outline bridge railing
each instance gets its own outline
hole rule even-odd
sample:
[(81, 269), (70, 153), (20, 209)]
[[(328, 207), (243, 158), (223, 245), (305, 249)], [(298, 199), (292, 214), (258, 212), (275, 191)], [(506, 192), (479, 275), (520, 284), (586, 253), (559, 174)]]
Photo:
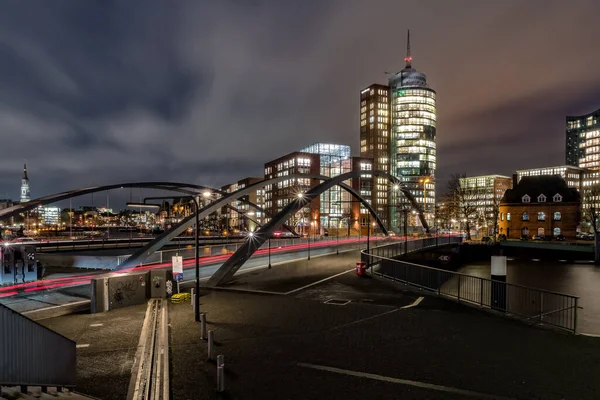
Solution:
[[(144, 260), (143, 265), (158, 263), (170, 262), (172, 256), (179, 255), (186, 259), (194, 258), (195, 248), (189, 244), (179, 249), (171, 249), (159, 251), (152, 254)], [(213, 245), (202, 245), (199, 250), (200, 257), (217, 256), (221, 255), (226, 256), (235, 252), (239, 247), (243, 245), (244, 240), (235, 242)], [(311, 237), (310, 241), (311, 245), (320, 246), (327, 244), (334, 246), (338, 241), (341, 246), (346, 248), (355, 244), (358, 248), (358, 237), (353, 237), (344, 236), (334, 237)], [(280, 247), (284, 247), (306, 245), (309, 240), (306, 238), (282, 238), (278, 239), (271, 239), (270, 247), (274, 253)], [(120, 265), (130, 257), (130, 254), (117, 256), (117, 264)], [(374, 243), (379, 243), (383, 240), (390, 240), (381, 236), (374, 236), (369, 239)], [(268, 240), (260, 248), (262, 251), (268, 249), (269, 245)], [(359, 239), (363, 245), (367, 238), (363, 236)], [(355, 240), (350, 243), (347, 242), (348, 239)]]
[(74, 387), (76, 382), (76, 346), (75, 342), (37, 323), (1, 304), (0, 305), (0, 386), (31, 386), (54, 387)]
[[(393, 258), (409, 252), (436, 246), (435, 237), (404, 243), (395, 243), (363, 251), (361, 257), (373, 274), (446, 298), (487, 310), (499, 312), (505, 315), (523, 320), (529, 323), (549, 326), (576, 333), (577, 325), (578, 297), (565, 294), (498, 281), (398, 260)], [(456, 237), (442, 242), (438, 239), (438, 244), (459, 243), (462, 238)]]

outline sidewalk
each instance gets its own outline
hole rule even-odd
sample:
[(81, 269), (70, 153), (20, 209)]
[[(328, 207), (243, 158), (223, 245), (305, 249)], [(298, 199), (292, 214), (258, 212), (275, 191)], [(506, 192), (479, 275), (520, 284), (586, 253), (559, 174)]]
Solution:
[[(383, 282), (359, 279), (347, 273), (327, 283), (342, 293), (358, 285), (369, 284), (369, 292), (363, 292), (362, 301), (353, 300), (344, 305), (326, 304), (318, 297), (302, 291), (298, 297), (224, 292), (203, 293), (200, 310), (207, 312), (208, 328), (214, 331), (218, 344), (217, 353), (225, 355), (227, 398), (296, 399), (398, 398), (407, 399), (453, 399), (482, 398), (555, 399), (596, 399), (600, 397), (600, 339), (563, 334), (532, 327), (429, 296), (412, 308), (398, 308), (389, 285)], [(207, 399), (215, 397), (216, 366), (206, 360), (206, 343), (199, 338), (199, 325), (194, 322), (191, 305), (186, 304), (171, 305), (172, 377), (173, 399)], [(378, 301), (370, 304), (367, 298), (370, 292)], [(388, 295), (378, 296), (377, 285)], [(318, 286), (308, 290), (319, 291)]]

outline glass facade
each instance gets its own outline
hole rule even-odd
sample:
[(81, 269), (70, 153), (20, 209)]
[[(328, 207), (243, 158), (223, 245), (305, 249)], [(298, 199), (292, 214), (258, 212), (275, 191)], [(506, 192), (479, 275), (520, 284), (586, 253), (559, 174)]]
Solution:
[[(394, 164), (395, 174), (410, 191), (423, 211), (427, 221), (431, 225), (435, 208), (436, 133), (436, 94), (434, 90), (428, 87), (425, 74), (418, 72), (407, 64), (407, 67), (392, 77), (389, 82), (390, 90), (391, 122), (392, 148), (390, 156)], [(403, 196), (398, 196), (392, 203), (403, 209), (410, 209), (413, 205)], [(419, 225), (418, 219), (414, 218), (409, 225)]]
[(600, 169), (600, 109), (590, 114), (579, 116), (568, 116), (566, 119), (566, 164), (576, 166), (583, 168)]
[[(325, 176), (332, 177), (352, 171), (350, 160), (351, 147), (347, 145), (320, 143), (316, 143), (299, 150), (303, 153), (318, 154), (320, 161), (320, 174)], [(337, 226), (341, 221), (342, 216), (349, 211), (345, 210), (349, 207), (349, 194), (338, 186), (335, 186), (320, 195), (319, 210), (319, 226), (326, 228), (333, 226)]]
[[(381, 84), (373, 84), (360, 91), (360, 157), (372, 159), (374, 169), (390, 173), (390, 151), (392, 142), (390, 132), (389, 87)], [(374, 201), (372, 205), (385, 225), (389, 227), (389, 203), (390, 199), (389, 180), (384, 177), (376, 177), (370, 192)]]

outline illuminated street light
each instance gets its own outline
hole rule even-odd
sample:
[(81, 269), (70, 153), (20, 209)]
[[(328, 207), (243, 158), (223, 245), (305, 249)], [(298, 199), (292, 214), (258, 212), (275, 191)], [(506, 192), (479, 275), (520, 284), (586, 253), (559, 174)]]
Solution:
[(207, 198), (211, 196), (213, 194), (209, 191), (205, 191), (201, 194), (206, 198)]
[(302, 193), (298, 193), (297, 196), (299, 198), (303, 198), (304, 196), (304, 194)]
[(395, 191), (399, 190), (399, 186), (400, 185), (396, 184), (393, 186), (393, 190)]

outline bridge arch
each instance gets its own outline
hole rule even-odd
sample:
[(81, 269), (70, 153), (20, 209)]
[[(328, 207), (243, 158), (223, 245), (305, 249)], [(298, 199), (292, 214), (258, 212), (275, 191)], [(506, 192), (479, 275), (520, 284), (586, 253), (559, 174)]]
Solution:
[[(0, 220), (6, 219), (36, 208), (45, 205), (89, 194), (122, 188), (140, 188), (166, 190), (193, 195), (199, 195), (198, 190), (209, 190), (220, 195), (227, 195), (227, 193), (217, 189), (208, 186), (176, 182), (130, 182), (128, 183), (123, 183), (72, 190), (46, 196), (31, 200), (29, 202), (17, 204), (17, 205), (0, 210)], [(241, 200), (258, 211), (265, 213), (264, 209), (251, 201), (245, 200)], [(285, 224), (285, 228), (291, 232), (296, 232)], [(235, 207), (228, 205), (230, 207), (239, 212)], [(197, 189), (195, 191), (189, 189)]]
[[(324, 181), (318, 185), (310, 189), (300, 198), (295, 199), (286, 206), (275, 216), (270, 221), (264, 225), (243, 243), (233, 255), (225, 261), (221, 267), (217, 270), (209, 280), (207, 284), (215, 286), (227, 282), (237, 271), (266, 241), (272, 235), (276, 228), (309, 203), (315, 199), (321, 194), (334, 186), (338, 185), (350, 192), (350, 194), (366, 206), (372, 216), (374, 216), (385, 235), (387, 235), (387, 229), (379, 218), (377, 214), (366, 200), (361, 197), (356, 191), (342, 183), (346, 180), (372, 174), (376, 176), (388, 178), (393, 184), (398, 185), (399, 189), (418, 210), (418, 206), (414, 198), (402, 184), (398, 179), (383, 171), (371, 170), (373, 171), (353, 171), (333, 177), (319, 177)], [(419, 217), (428, 233), (429, 229), (421, 210), (419, 210)], [(291, 179), (288, 175), (285, 179)]]

